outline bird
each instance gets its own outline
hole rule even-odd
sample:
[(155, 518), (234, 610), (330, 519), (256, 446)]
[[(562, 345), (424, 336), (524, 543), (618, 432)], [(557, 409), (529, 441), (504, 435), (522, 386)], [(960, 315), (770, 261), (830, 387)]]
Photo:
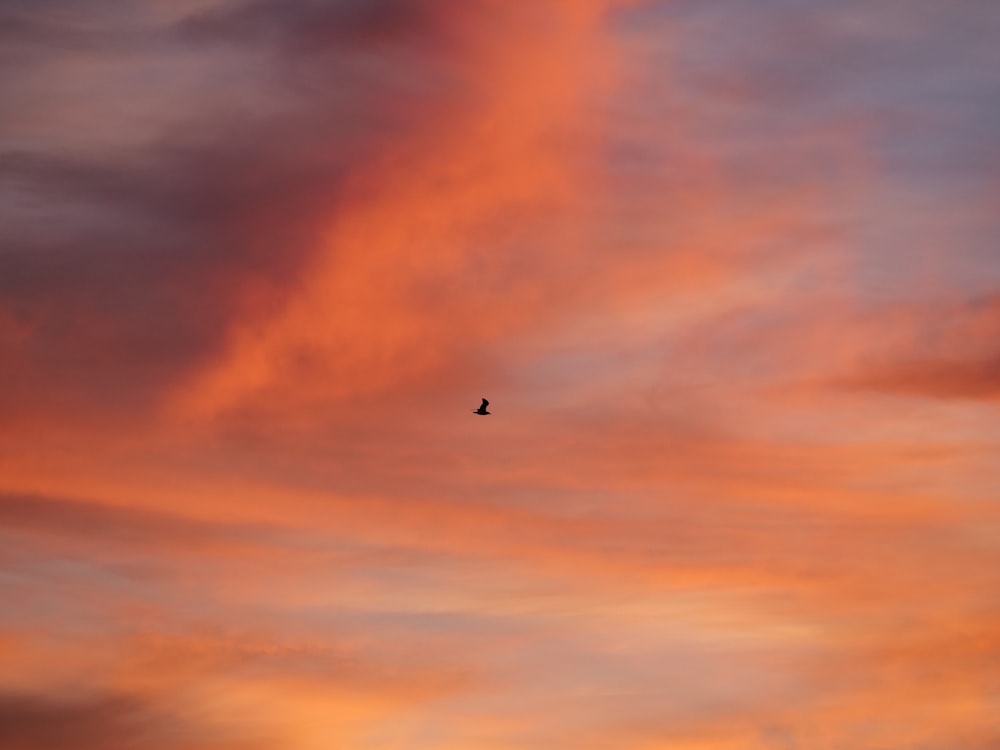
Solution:
[(491, 413), (485, 408), (489, 405), (489, 401), (485, 398), (482, 398), (482, 402), (480, 406), (477, 410), (473, 410), (473, 413), (480, 415), (488, 415)]

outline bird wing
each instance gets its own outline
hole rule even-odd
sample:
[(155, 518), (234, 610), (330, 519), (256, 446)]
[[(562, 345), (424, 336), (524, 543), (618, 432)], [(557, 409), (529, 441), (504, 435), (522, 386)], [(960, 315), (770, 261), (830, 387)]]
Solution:
[(487, 399), (483, 398), (482, 399), (482, 403), (480, 409), (484, 409), (489, 405), (489, 401)]

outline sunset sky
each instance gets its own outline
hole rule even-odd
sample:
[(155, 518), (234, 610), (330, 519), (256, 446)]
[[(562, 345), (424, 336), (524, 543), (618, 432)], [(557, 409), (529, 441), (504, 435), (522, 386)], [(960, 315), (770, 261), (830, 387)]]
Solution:
[[(981, 0), (0, 0), (0, 749), (5, 750), (997, 750), (1000, 734), (1000, 2)], [(492, 415), (472, 415), (484, 395)]]

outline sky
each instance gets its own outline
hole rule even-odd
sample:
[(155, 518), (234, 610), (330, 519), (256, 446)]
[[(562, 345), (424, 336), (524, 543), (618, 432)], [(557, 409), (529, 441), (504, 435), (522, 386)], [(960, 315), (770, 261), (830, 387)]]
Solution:
[[(0, 748), (21, 750), (992, 750), (1000, 746), (1000, 236), (1000, 6), (993, 0), (463, 0), (0, 0)], [(471, 414), (486, 396), (491, 416)]]

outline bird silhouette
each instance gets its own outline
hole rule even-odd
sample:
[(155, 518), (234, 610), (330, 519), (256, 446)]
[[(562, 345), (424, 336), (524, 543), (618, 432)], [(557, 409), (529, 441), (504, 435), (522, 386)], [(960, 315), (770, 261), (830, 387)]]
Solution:
[(486, 408), (489, 404), (488, 400), (482, 397), (482, 402), (478, 410), (473, 410), (473, 413), (480, 415), (489, 415), (490, 413)]

